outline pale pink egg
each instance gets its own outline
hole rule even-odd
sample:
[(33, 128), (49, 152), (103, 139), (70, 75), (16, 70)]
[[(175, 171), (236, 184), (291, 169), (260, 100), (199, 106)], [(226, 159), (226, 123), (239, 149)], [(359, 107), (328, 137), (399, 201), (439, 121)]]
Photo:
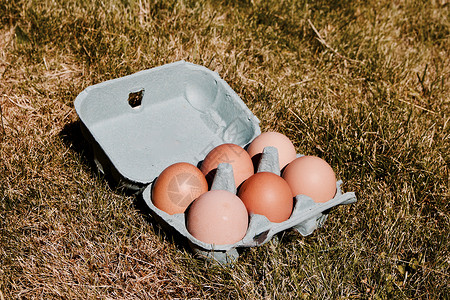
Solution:
[(222, 190), (213, 190), (203, 194), (193, 202), (187, 212), (187, 229), (194, 237), (203, 242), (218, 245), (233, 244), (241, 240), (246, 234), (248, 227), (248, 215), (246, 207), (240, 199), (234, 194), (230, 192)]
[(297, 195), (305, 195), (311, 197), (316, 202), (325, 202), (332, 199), (336, 193), (336, 176), (331, 166), (324, 160), (318, 157), (312, 156), (302, 156), (291, 162), (285, 169), (282, 175), (291, 188), (294, 197)]
[(264, 132), (253, 140), (247, 149), (247, 151), (252, 159), (254, 164), (257, 164), (262, 152), (265, 147), (271, 146), (277, 148), (279, 156), (279, 162), (280, 170), (284, 168), (285, 166), (296, 158), (296, 151), (294, 146), (290, 139), (284, 135), (280, 133), (276, 132)]

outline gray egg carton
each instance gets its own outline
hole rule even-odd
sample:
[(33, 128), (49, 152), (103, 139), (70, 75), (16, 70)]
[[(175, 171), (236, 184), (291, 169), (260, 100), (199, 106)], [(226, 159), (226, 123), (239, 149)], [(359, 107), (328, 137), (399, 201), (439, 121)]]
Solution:
[[(342, 193), (340, 189), (341, 181), (337, 182), (337, 196), (326, 203), (314, 203), (311, 198), (300, 195), (296, 197), (293, 213), (287, 221), (280, 223), (271, 223), (266, 217), (259, 215), (250, 216), (249, 227), (246, 235), (242, 240), (232, 245), (213, 245), (204, 243), (191, 236), (186, 227), (184, 214), (169, 215), (155, 207), (151, 200), (152, 183), (167, 166), (179, 162), (186, 162), (199, 166), (202, 160), (214, 147), (224, 143), (233, 143), (244, 147), (260, 134), (259, 121), (227, 83), (216, 73), (204, 67), (183, 61), (179, 61), (119, 78), (107, 81), (88, 87), (77, 96), (74, 105), (81, 122), (81, 129), (94, 155), (93, 159), (99, 171), (106, 175), (108, 179), (143, 198), (157, 220), (175, 230), (186, 238), (194, 251), (221, 263), (234, 262), (238, 257), (237, 248), (257, 246), (264, 244), (276, 234), (292, 227), (303, 235), (310, 234), (326, 220), (328, 210), (336, 205), (352, 203), (356, 201), (354, 193)], [(211, 189), (222, 189), (236, 192), (231, 166), (227, 164), (220, 164)], [(264, 149), (258, 171), (270, 171), (279, 175), (277, 149)]]
[(183, 61), (173, 63), (138, 72), (131, 75), (107, 81), (88, 87), (76, 97), (74, 105), (81, 122), (82, 131), (93, 150), (95, 163), (100, 172), (104, 173), (114, 184), (118, 184), (129, 190), (137, 192), (153, 181), (166, 167), (177, 162), (188, 162), (196, 165), (213, 148), (224, 143), (233, 143), (243, 147), (260, 134), (259, 121), (227, 83), (216, 73), (204, 67)]
[[(257, 214), (253, 214), (249, 216), (249, 226), (246, 234), (242, 240), (234, 244), (222, 245), (217, 245), (205, 243), (197, 239), (190, 234), (186, 227), (186, 218), (184, 213), (171, 215), (168, 214), (154, 206), (151, 199), (152, 191), (152, 184), (144, 189), (141, 195), (153, 214), (156, 218), (176, 231), (186, 238), (194, 251), (204, 257), (224, 264), (234, 262), (238, 259), (239, 255), (237, 248), (252, 247), (262, 245), (269, 241), (276, 234), (291, 228), (297, 230), (301, 235), (305, 236), (309, 235), (316, 229), (322, 226), (327, 218), (329, 209), (338, 205), (350, 204), (356, 202), (356, 195), (352, 192), (348, 192), (343, 194), (340, 188), (342, 181), (336, 182), (337, 192), (334, 198), (324, 203), (315, 203), (310, 197), (303, 195), (297, 195), (294, 199), (295, 201), (293, 211), (288, 220), (278, 223), (271, 222), (265, 216)], [(236, 193), (232, 167), (226, 163), (220, 163), (210, 190), (225, 190)], [(278, 153), (276, 148), (272, 147), (266, 147), (263, 152), (260, 160), (257, 172), (272, 172), (280, 176)]]

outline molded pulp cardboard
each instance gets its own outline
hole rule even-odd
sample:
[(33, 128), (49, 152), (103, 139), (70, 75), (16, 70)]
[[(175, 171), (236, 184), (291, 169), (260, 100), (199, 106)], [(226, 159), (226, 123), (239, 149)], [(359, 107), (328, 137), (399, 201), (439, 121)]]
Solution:
[[(272, 223), (263, 215), (251, 215), (249, 219), (249, 228), (243, 240), (231, 245), (215, 245), (203, 243), (195, 238), (187, 231), (184, 214), (169, 215), (155, 207), (151, 200), (152, 183), (163, 170), (170, 165), (179, 162), (187, 162), (199, 166), (203, 158), (215, 147), (224, 143), (233, 143), (244, 147), (260, 134), (259, 121), (251, 112), (240, 98), (218, 74), (204, 67), (181, 61), (89, 86), (75, 98), (75, 107), (81, 122), (83, 133), (93, 149), (95, 163), (100, 171), (112, 177), (114, 181), (139, 194), (148, 206), (156, 219), (174, 229), (187, 239), (194, 251), (206, 257), (222, 263), (234, 262), (239, 256), (237, 248), (257, 246), (266, 243), (276, 234), (292, 227), (303, 235), (309, 235), (326, 220), (328, 211), (334, 206), (356, 202), (355, 193), (342, 193), (340, 187), (342, 181), (337, 181), (337, 195), (327, 203), (316, 203), (309, 197), (302, 195), (296, 195), (294, 209), (290, 218), (282, 223)], [(223, 189), (236, 193), (232, 169), (229, 164), (220, 164), (211, 189)], [(268, 171), (280, 175), (277, 148), (267, 147), (262, 155), (258, 171)]]
[(168, 166), (177, 162), (188, 162), (196, 165), (214, 147), (223, 143), (232, 143), (244, 146), (260, 134), (259, 121), (251, 112), (240, 98), (218, 74), (204, 67), (185, 62), (179, 61), (94, 85), (87, 88), (75, 98), (75, 108), (82, 123), (83, 133), (93, 146), (95, 163), (100, 171), (113, 177), (118, 182), (130, 189), (137, 191), (150, 183)]

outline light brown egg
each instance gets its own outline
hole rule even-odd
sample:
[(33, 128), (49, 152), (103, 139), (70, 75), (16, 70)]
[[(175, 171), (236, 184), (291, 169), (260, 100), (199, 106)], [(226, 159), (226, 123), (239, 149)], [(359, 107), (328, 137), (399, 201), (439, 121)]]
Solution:
[(272, 222), (278, 223), (287, 220), (291, 215), (293, 208), (293, 201), (292, 192), (288, 184), (282, 177), (270, 172), (260, 172), (253, 175), (244, 182), (240, 188), (238, 195), (245, 205), (249, 213), (264, 215)]
[(276, 132), (264, 132), (253, 140), (247, 149), (247, 150), (253, 161), (256, 166), (264, 149), (264, 148), (270, 146), (277, 148), (279, 156), (279, 160), (280, 170), (284, 168), (285, 166), (296, 158), (296, 151), (294, 146), (290, 139), (284, 135), (280, 133)]
[(235, 144), (227, 143), (228, 144), (223, 144), (216, 147), (210, 151), (203, 161), (200, 169), (206, 177), (211, 184), (218, 166), (221, 163), (228, 163), (232, 165), (235, 182), (237, 188), (240, 184), (254, 173), (254, 169), (251, 158), (247, 152), (241, 147)]
[(203, 194), (193, 202), (186, 214), (187, 229), (194, 237), (203, 242), (218, 245), (233, 244), (241, 240), (246, 234), (248, 227), (248, 215), (245, 206), (239, 198), (234, 194), (230, 192), (222, 190), (214, 190)]
[(282, 175), (291, 188), (294, 197), (297, 195), (305, 195), (311, 197), (316, 202), (321, 203), (326, 202), (334, 197), (336, 193), (336, 176), (331, 166), (324, 160), (318, 157), (312, 156), (302, 156), (291, 162), (285, 169)]
[(176, 163), (166, 168), (155, 181), (152, 191), (152, 201), (155, 206), (160, 209), (171, 215), (184, 212), (189, 205), (200, 195), (208, 191), (208, 184), (202, 172), (198, 168), (191, 164), (183, 162)]

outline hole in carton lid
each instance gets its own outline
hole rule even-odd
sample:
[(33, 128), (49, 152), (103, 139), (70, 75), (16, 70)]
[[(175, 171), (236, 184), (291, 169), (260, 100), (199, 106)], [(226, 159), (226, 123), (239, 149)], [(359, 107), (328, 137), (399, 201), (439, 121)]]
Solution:
[(140, 91), (134, 92), (129, 93), (128, 100), (129, 105), (133, 108), (136, 108), (140, 106), (141, 105), (144, 92), (144, 89), (141, 89)]

